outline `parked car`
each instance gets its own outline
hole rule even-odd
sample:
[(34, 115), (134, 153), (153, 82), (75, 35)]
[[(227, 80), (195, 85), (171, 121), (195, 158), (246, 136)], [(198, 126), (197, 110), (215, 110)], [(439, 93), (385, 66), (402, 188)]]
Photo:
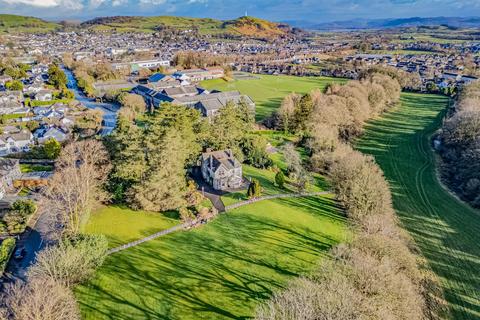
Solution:
[(14, 258), (18, 260), (24, 258), (24, 256), (25, 256), (27, 252), (25, 247), (23, 246), (17, 248), (14, 254)]

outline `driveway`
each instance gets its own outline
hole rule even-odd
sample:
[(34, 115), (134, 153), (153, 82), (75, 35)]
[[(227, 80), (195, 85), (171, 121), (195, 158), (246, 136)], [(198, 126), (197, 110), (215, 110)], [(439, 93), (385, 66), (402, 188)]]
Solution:
[(211, 185), (205, 182), (202, 176), (200, 167), (194, 167), (191, 176), (194, 180), (198, 186), (198, 190), (207, 198), (212, 202), (213, 206), (217, 209), (219, 213), (225, 212), (225, 206), (220, 197), (228, 192), (213, 189)]

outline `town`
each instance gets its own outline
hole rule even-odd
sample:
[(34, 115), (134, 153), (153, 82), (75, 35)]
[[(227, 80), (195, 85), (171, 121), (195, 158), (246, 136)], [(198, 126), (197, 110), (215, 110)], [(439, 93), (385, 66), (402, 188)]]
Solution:
[[(172, 2), (84, 1), (69, 9), (79, 15), (53, 19), (16, 15), (36, 9), (41, 17), (51, 16), (47, 9), (66, 10), (59, 4), (0, 0), (12, 14), (0, 14), (0, 320), (170, 319), (418, 319), (477, 319), (480, 315), (478, 256), (480, 181), (478, 138), (480, 134), (480, 17), (426, 17), (312, 22), (276, 17), (276, 22), (251, 16), (206, 18), (144, 14), (145, 6), (160, 14)], [(189, 1), (185, 8), (207, 8), (207, 16), (219, 17), (203, 2)], [(91, 15), (108, 7), (113, 16)], [(290, 10), (300, 10), (288, 0)], [(302, 11), (308, 18), (316, 15)]]

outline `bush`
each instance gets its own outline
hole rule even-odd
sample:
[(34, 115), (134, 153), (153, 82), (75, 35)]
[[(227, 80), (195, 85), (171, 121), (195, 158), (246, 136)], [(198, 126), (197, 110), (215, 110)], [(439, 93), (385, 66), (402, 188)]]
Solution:
[(22, 233), (25, 231), (26, 225), (26, 217), (14, 211), (10, 211), (4, 215), (3, 220), (5, 223), (7, 227), (8, 232), (11, 234), (17, 234)]
[(68, 287), (81, 283), (89, 279), (98, 267), (102, 265), (107, 253), (108, 247), (108, 243), (106, 239), (103, 235), (82, 235), (66, 240), (61, 241), (58, 246), (52, 246), (48, 247), (37, 254), (35, 263), (28, 271), (28, 277), (50, 278)]
[(283, 171), (280, 170), (275, 176), (275, 183), (281, 188), (283, 188), (285, 183), (285, 176), (283, 172)]
[(61, 149), (61, 145), (57, 140), (53, 138), (50, 138), (44, 143), (43, 148), (44, 153), (48, 160), (49, 159), (56, 159), (60, 155)]
[(259, 197), (261, 194), (261, 187), (260, 182), (256, 179), (252, 179), (252, 180), (248, 188), (247, 193), (248, 198), (251, 199)]
[(15, 247), (16, 241), (14, 240), (16, 239), (11, 237), (6, 239), (1, 242), (0, 247), (0, 276), (2, 276)]
[(25, 200), (18, 200), (13, 203), (11, 207), (12, 210), (18, 213), (24, 217), (28, 217), (32, 215), (36, 211), (37, 207), (34, 201), (29, 199)]

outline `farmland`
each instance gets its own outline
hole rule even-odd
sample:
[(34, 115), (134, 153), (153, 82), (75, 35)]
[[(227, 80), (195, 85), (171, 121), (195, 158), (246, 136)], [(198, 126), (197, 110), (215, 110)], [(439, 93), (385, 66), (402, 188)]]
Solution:
[(269, 115), (279, 107), (284, 97), (289, 93), (294, 92), (303, 94), (317, 88), (322, 89), (329, 83), (344, 83), (346, 80), (336, 78), (320, 77), (304, 77), (284, 76), (256, 75), (250, 78), (228, 82), (222, 79), (209, 80), (202, 82), (202, 86), (208, 89), (216, 89), (222, 91), (237, 90), (244, 94), (248, 95), (256, 102), (256, 120), (260, 121)]
[(445, 98), (432, 95), (403, 94), (401, 106), (369, 124), (366, 129), (366, 133), (358, 143), (358, 148), (363, 152), (373, 155), (383, 170), (391, 186), (395, 208), (403, 225), (414, 238), (435, 273), (439, 276), (452, 312), (452, 319), (478, 319), (480, 315), (480, 276), (479, 266), (480, 248), (478, 244), (478, 235), (480, 231), (480, 213), (458, 200), (442, 187), (437, 178), (435, 166), (435, 155), (431, 149), (429, 137), (440, 127), (447, 103)]

